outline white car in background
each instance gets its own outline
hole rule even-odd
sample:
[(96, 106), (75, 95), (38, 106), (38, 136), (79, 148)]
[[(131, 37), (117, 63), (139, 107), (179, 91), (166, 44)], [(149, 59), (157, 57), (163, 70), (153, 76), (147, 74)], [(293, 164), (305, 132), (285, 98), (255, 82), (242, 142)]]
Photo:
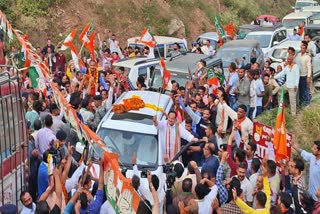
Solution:
[(313, 0), (297, 0), (294, 7), (292, 8), (294, 8), (294, 12), (298, 12), (302, 11), (303, 8), (309, 6), (318, 6), (318, 2)]
[[(186, 47), (185, 42), (181, 39), (173, 37), (159, 36), (154, 36), (154, 38), (156, 42), (156, 47), (152, 50), (154, 50), (154, 54), (155, 58), (158, 58), (163, 57), (166, 59), (171, 57), (169, 53), (170, 53), (173, 49), (174, 44), (177, 43), (180, 45), (180, 51), (181, 53), (185, 53), (188, 52), (188, 48)], [(132, 47), (134, 50), (136, 46), (137, 47), (141, 49), (146, 45), (144, 44), (139, 41), (140, 39), (140, 37), (132, 37), (127, 40), (128, 46), (128, 47)], [(159, 55), (160, 53), (160, 57)]]
[(278, 25), (271, 27), (261, 27), (261, 30), (248, 33), (244, 39), (247, 40), (254, 40), (259, 41), (261, 47), (264, 54), (264, 57), (266, 60), (267, 56), (267, 52), (273, 47), (282, 43), (288, 39), (286, 28)]
[(306, 6), (308, 7), (303, 7), (302, 10), (302, 12), (312, 12), (312, 18), (313, 24), (320, 24), (320, 6)]
[(153, 59), (149, 59), (145, 57), (134, 57), (136, 58), (122, 59), (112, 64), (112, 70), (116, 71), (121, 69), (123, 68), (129, 72), (128, 77), (135, 88), (137, 88), (137, 87), (136, 83), (139, 76), (143, 76), (145, 80), (145, 85), (148, 86), (148, 82), (153, 74), (155, 67), (155, 66), (159, 64), (159, 58)]
[[(286, 41), (281, 44), (271, 49), (268, 53), (268, 58), (270, 58), (272, 62), (271, 67), (274, 67), (272, 68), (276, 69), (278, 65), (282, 64), (283, 60), (287, 59), (288, 55), (288, 51), (287, 53), (289, 47), (293, 47), (295, 49), (296, 55), (299, 53), (300, 53), (300, 49), (301, 41)], [(320, 53), (318, 48), (317, 50), (317, 54), (312, 59), (313, 75), (313, 79), (319, 76), (320, 74)]]
[(299, 12), (291, 13), (287, 15), (282, 19), (282, 23), (283, 25), (287, 30), (288, 35), (289, 35), (293, 34), (293, 30), (294, 28), (298, 29), (298, 26), (303, 22), (305, 22), (305, 25), (309, 25), (312, 20), (312, 12), (308, 12)]

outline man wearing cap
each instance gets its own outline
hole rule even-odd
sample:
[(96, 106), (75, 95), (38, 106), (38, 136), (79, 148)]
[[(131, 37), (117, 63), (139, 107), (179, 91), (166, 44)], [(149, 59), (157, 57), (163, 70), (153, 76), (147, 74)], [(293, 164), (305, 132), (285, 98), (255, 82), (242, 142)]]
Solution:
[(315, 202), (319, 200), (318, 199), (316, 195), (317, 189), (320, 185), (320, 140), (315, 140), (312, 149), (312, 153), (310, 153), (306, 151), (299, 148), (298, 145), (293, 145), (292, 147), (298, 151), (299, 151), (304, 160), (310, 162), (309, 175), (309, 188), (308, 190), (312, 197)]
[(106, 113), (106, 109), (102, 107), (102, 97), (101, 95), (97, 95), (93, 97), (94, 101), (94, 106), (95, 112), (93, 120), (89, 121), (88, 122), (89, 127), (93, 130), (95, 131), (99, 124), (102, 119)]

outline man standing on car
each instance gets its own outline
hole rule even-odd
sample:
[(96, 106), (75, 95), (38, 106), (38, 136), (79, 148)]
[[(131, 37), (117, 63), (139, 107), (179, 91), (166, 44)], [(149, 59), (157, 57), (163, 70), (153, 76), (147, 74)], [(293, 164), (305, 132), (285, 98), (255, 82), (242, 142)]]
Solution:
[[(305, 34), (304, 39), (307, 43), (307, 52), (311, 57), (311, 59), (316, 56), (317, 52), (317, 47), (314, 41), (312, 41), (311, 36), (309, 34)], [(310, 83), (309, 81), (308, 83), (310, 96), (314, 93), (314, 88), (313, 86), (312, 77)], [(313, 76), (313, 72), (311, 75), (311, 77)], [(310, 98), (311, 101), (311, 97)]]
[(300, 70), (299, 90), (299, 104), (302, 105), (308, 105), (310, 104), (310, 100), (308, 84), (311, 82), (312, 69), (311, 58), (309, 54), (307, 54), (307, 43), (303, 41), (301, 44), (301, 50), (299, 54), (297, 56), (296, 60), (299, 66)]
[(296, 117), (296, 97), (298, 89), (299, 81), (300, 77), (299, 72), (299, 67), (294, 61), (294, 59), (292, 55), (289, 55), (287, 59), (287, 61), (288, 65), (284, 68), (284, 70), (274, 76), (275, 79), (279, 79), (283, 77), (284, 76), (286, 76), (285, 89), (289, 94), (289, 98), (291, 110), (291, 113), (293, 117)]
[(167, 120), (158, 121), (157, 119), (157, 115), (154, 115), (153, 120), (154, 124), (157, 128), (159, 131), (159, 133), (161, 141), (161, 151), (166, 162), (173, 159), (173, 158), (179, 151), (181, 147), (180, 137), (188, 141), (189, 142), (198, 142), (198, 139), (194, 137), (191, 133), (186, 130), (184, 126), (177, 122), (177, 117), (176, 112), (172, 111), (171, 110), (167, 116)]

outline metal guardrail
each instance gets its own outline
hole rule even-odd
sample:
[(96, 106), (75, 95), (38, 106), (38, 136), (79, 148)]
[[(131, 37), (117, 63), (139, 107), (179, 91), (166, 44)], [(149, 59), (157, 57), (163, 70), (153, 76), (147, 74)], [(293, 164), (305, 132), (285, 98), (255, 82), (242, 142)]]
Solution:
[[(5, 67), (9, 69), (13, 68), (13, 73), (6, 71), (0, 73), (0, 206), (8, 203), (12, 204), (19, 205), (19, 199), (21, 191), (25, 189), (26, 185), (25, 178), (25, 161), (27, 158), (27, 152), (26, 147), (22, 146), (27, 144), (27, 137), (25, 117), (22, 99), (20, 91), (21, 89), (21, 82), (18, 76), (18, 69), (14, 66), (5, 66), (0, 66), (0, 71)], [(13, 76), (9, 75), (13, 74)]]

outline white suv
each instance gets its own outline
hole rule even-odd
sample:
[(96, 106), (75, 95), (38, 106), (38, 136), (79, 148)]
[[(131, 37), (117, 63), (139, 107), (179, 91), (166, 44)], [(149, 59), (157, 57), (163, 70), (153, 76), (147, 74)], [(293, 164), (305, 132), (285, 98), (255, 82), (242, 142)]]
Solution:
[(159, 59), (149, 59), (145, 57), (135, 57), (137, 58), (122, 59), (113, 64), (112, 67), (113, 70), (119, 70), (121, 67), (129, 71), (128, 77), (135, 88), (137, 88), (137, 87), (136, 83), (139, 76), (143, 76), (145, 79), (145, 85), (148, 86), (148, 82), (153, 73), (155, 66), (159, 64)]
[(273, 47), (282, 43), (287, 40), (288, 40), (287, 36), (287, 32), (286, 28), (282, 27), (275, 26), (273, 27), (261, 27), (261, 30), (248, 33), (244, 39), (247, 40), (255, 40), (259, 41), (261, 47), (264, 54), (264, 57), (266, 60), (267, 56), (267, 52)]

